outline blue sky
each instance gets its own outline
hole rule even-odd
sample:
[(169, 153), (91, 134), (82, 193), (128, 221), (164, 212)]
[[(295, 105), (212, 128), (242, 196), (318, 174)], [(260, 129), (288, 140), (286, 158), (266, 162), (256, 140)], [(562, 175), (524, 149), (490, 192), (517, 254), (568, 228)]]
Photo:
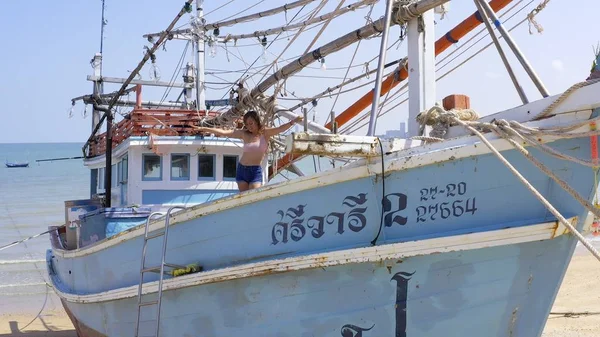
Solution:
[[(73, 118), (68, 118), (71, 98), (91, 92), (92, 84), (85, 79), (92, 71), (89, 61), (99, 49), (101, 1), (35, 1), (24, 5), (20, 0), (0, 0), (0, 28), (5, 32), (0, 61), (0, 97), (3, 101), (0, 143), (37, 142), (84, 142), (89, 135), (91, 124), (89, 117), (83, 118), (84, 105), (77, 103)], [(588, 76), (593, 58), (592, 48), (600, 41), (598, 14), (600, 6), (597, 0), (566, 1), (552, 0), (536, 19), (544, 28), (544, 33), (529, 35), (527, 22), (513, 31), (513, 36), (551, 93), (557, 94)], [(184, 1), (150, 1), (107, 0), (107, 23), (104, 44), (104, 76), (126, 77), (142, 58), (145, 41), (141, 35), (165, 29)], [(450, 75), (438, 82), (437, 95), (439, 99), (451, 93), (468, 94), (473, 106), (482, 116), (519, 105), (520, 101), (493, 46)], [(354, 45), (326, 60), (327, 70), (310, 69), (304, 71), (299, 75), (319, 77), (299, 77), (288, 82), (288, 90), (300, 97), (310, 96), (340, 82), (354, 51)], [(238, 41), (238, 46), (228, 45), (228, 52), (221, 48), (214, 58), (207, 57), (207, 69), (226, 71), (244, 69), (245, 65), (238, 57), (251, 64), (263, 51), (256, 39)], [(314, 46), (318, 46), (364, 25), (368, 7), (333, 21)], [(255, 1), (236, 0), (207, 16), (208, 23), (234, 15), (258, 1), (257, 5), (243, 14), (248, 14), (281, 5), (283, 1), (273, 0)], [(436, 39), (476, 10), (472, 1), (451, 1), (448, 15), (436, 25)], [(163, 81), (170, 78), (185, 46), (184, 41), (170, 41), (157, 55)], [(279, 15), (257, 21), (220, 29), (222, 34), (240, 34), (283, 25), (287, 17)], [(406, 117), (407, 103), (379, 119), (377, 133), (396, 128)], [(362, 42), (354, 63), (359, 65), (375, 56), (379, 47), (379, 38)], [(306, 31), (284, 54), (284, 58), (302, 54), (319, 28)], [(530, 100), (540, 99), (539, 93), (511, 54), (510, 59)], [(367, 86), (340, 97), (333, 111), (341, 111), (369, 90)], [(529, 4), (505, 26), (510, 27), (526, 16), (541, 0), (531, 1), (513, 1), (517, 9)], [(335, 99), (322, 98), (317, 107), (318, 119), (323, 122)], [(234, 82), (241, 73), (207, 75), (207, 82)], [(207, 99), (220, 99), (226, 91), (227, 84), (215, 84), (207, 93)], [(388, 52), (387, 60), (394, 60), (406, 56), (406, 42)], [(269, 49), (274, 54), (280, 53), (294, 34), (286, 34)], [(488, 36), (463, 56), (440, 72), (443, 73), (490, 41)], [(144, 98), (159, 100), (163, 90), (144, 89)], [(230, 1), (205, 1), (206, 13)], [(383, 2), (374, 7), (372, 18), (376, 19), (383, 15)], [(300, 13), (299, 17), (306, 15), (318, 5), (316, 1)], [(396, 26), (389, 35), (392, 42), (398, 40), (399, 30)], [(337, 3), (331, 0), (320, 13), (332, 11)], [(365, 70), (358, 66), (351, 69), (350, 76), (356, 76)], [(184, 16), (178, 25), (189, 24), (189, 16)], [(282, 105), (295, 105), (296, 101), (282, 100)], [(148, 67), (142, 70), (143, 79), (148, 79)], [(107, 86), (107, 92), (118, 89), (117, 85)], [(466, 42), (472, 33), (461, 40), (458, 47)], [(453, 46), (439, 57), (444, 56), (457, 47)], [(174, 99), (178, 92), (173, 91), (168, 99)], [(290, 20), (297, 9), (286, 14)], [(365, 127), (357, 133), (367, 133)], [(256, 65), (265, 64), (260, 58)]]

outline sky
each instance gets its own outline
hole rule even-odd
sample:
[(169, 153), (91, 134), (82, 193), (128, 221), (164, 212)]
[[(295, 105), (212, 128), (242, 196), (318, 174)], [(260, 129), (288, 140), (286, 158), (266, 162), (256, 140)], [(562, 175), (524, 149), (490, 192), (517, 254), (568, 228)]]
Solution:
[[(0, 27), (5, 34), (0, 52), (0, 97), (3, 101), (0, 128), (0, 143), (86, 142), (91, 130), (90, 112), (84, 119), (84, 105), (79, 101), (70, 119), (71, 98), (92, 92), (92, 83), (85, 78), (93, 73), (89, 62), (100, 47), (101, 0), (71, 1), (62, 0), (29, 2), (27, 6), (16, 0), (2, 0), (0, 4)], [(594, 56), (593, 49), (600, 40), (600, 3), (596, 0), (569, 1), (565, 0), (552, 0), (536, 18), (544, 32), (530, 34), (527, 22), (513, 30), (512, 36), (552, 95), (560, 93), (588, 76)], [(143, 2), (128, 0), (106, 0), (103, 75), (113, 77), (127, 77), (143, 56), (143, 45), (150, 45), (141, 35), (165, 29), (180, 9), (184, 1), (147, 0)], [(467, 94), (471, 99), (471, 106), (482, 116), (522, 104), (495, 49), (493, 45), (450, 74), (437, 82), (436, 93), (438, 101), (450, 94)], [(264, 52), (257, 39), (246, 39), (219, 47), (215, 56), (206, 58), (208, 88), (207, 99), (221, 99), (249, 63), (256, 61), (255, 66), (263, 66), (274, 60), (295, 37), (296, 31), (281, 34), (268, 50), (266, 62), (259, 57)], [(325, 58), (326, 71), (315, 64), (287, 82), (287, 97), (281, 97), (280, 103), (285, 106), (296, 105), (295, 97), (309, 97), (341, 82), (354, 53), (357, 49), (349, 77), (364, 73), (364, 63), (378, 54), (380, 37), (362, 41), (358, 50), (355, 44), (334, 55)], [(282, 5), (280, 0), (222, 0), (204, 2), (206, 19), (208, 23), (257, 12)], [(310, 50), (365, 25), (369, 6), (332, 21)], [(338, 97), (320, 99), (315, 109), (318, 121), (323, 123), (332, 109), (338, 114), (371, 88), (366, 79), (353, 85), (365, 85)], [(451, 1), (445, 18), (436, 17), (435, 35), (437, 39), (476, 10), (473, 1)], [(221, 29), (221, 34), (247, 34), (257, 30), (281, 26), (298, 14), (296, 9), (286, 13)], [(186, 41), (172, 40), (156, 54), (164, 82), (171, 78), (186, 46)], [(393, 109), (378, 120), (377, 134), (396, 129), (407, 117), (407, 102)], [(515, 4), (514, 9), (501, 20), (509, 28), (524, 18), (542, 0), (528, 1), (512, 1), (500, 14)], [(282, 55), (283, 60), (303, 54), (321, 26), (305, 30)], [(542, 97), (504, 43), (503, 46), (531, 102)], [(387, 62), (406, 56), (406, 41), (400, 41), (400, 27), (394, 27), (390, 32), (390, 44), (397, 43), (386, 54)], [(438, 77), (490, 42), (490, 38), (486, 37), (438, 72)], [(439, 57), (437, 61), (453, 52), (457, 55), (469, 46), (468, 39), (475, 35), (471, 32)], [(165, 90), (144, 87), (144, 99), (159, 100)], [(384, 2), (380, 1), (372, 10), (371, 19), (376, 20), (384, 15)], [(307, 17), (321, 1), (315, 1), (300, 12), (295, 18)], [(339, 2), (330, 0), (317, 15), (333, 11)], [(177, 27), (189, 25), (190, 18), (187, 14), (178, 22)], [(257, 74), (247, 81), (251, 85), (259, 81), (263, 74)], [(394, 90), (384, 111), (402, 100), (392, 101)], [(149, 79), (149, 68), (145, 67), (141, 73), (143, 79)], [(106, 92), (117, 90), (119, 85), (107, 85)], [(173, 89), (167, 99), (175, 99), (179, 92)], [(366, 126), (356, 130), (357, 134), (366, 134)], [(189, 49), (183, 60), (192, 61)], [(372, 61), (369, 69), (375, 69), (377, 62)], [(507, 17), (522, 8), (511, 20)], [(474, 32), (484, 29), (482, 24)], [(181, 82), (181, 73), (175, 78)]]

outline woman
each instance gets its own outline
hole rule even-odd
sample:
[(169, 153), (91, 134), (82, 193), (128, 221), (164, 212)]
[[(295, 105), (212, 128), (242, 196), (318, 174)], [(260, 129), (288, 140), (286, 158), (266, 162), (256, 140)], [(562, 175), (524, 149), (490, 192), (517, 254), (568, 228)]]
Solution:
[(269, 138), (274, 135), (278, 134), (285, 131), (295, 124), (301, 121), (302, 117), (298, 117), (294, 120), (274, 128), (267, 128), (262, 126), (258, 113), (255, 111), (248, 111), (243, 118), (245, 129), (241, 130), (226, 130), (217, 128), (199, 127), (194, 128), (200, 132), (204, 132), (226, 137), (242, 139), (244, 143), (243, 154), (237, 166), (236, 179), (239, 191), (244, 191), (257, 188), (262, 185), (262, 169), (261, 164), (267, 151)]

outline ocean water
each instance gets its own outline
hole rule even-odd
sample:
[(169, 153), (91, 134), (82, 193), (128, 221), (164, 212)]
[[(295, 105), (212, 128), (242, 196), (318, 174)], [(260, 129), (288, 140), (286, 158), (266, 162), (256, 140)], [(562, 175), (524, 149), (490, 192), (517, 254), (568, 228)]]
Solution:
[[(45, 143), (43, 144), (0, 144), (0, 158), (3, 162), (0, 167), (0, 246), (38, 234), (47, 230), (48, 225), (59, 225), (64, 223), (65, 215), (64, 200), (84, 199), (89, 197), (89, 170), (83, 166), (81, 159), (36, 163), (36, 160), (43, 159), (80, 156), (82, 144), (76, 143)], [(61, 306), (46, 283), (45, 251), (50, 247), (47, 234), (0, 251), (0, 314), (52, 309)], [(29, 161), (29, 168), (6, 168), (4, 161), (13, 162)]]

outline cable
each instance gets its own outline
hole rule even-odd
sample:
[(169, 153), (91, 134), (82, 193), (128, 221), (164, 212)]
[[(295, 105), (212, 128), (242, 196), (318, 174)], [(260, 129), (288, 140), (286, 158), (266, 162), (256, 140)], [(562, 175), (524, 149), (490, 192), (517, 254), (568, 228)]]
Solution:
[(379, 230), (375, 238), (371, 241), (371, 246), (375, 246), (382, 230), (382, 228), (384, 224), (384, 219), (385, 193), (385, 172), (384, 159), (385, 157), (381, 140), (378, 136), (377, 139), (380, 148), (381, 162), (381, 167), (382, 185), (381, 214)]
[(204, 17), (206, 17), (206, 16), (211, 14), (228, 5), (235, 1), (236, 0), (230, 0), (230, 1), (209, 12), (204, 14)]
[(241, 11), (226, 18), (219, 20), (220, 21), (224, 21), (232, 18), (238, 15), (248, 11), (249, 10), (258, 5), (264, 2), (266, 0), (262, 0)]

